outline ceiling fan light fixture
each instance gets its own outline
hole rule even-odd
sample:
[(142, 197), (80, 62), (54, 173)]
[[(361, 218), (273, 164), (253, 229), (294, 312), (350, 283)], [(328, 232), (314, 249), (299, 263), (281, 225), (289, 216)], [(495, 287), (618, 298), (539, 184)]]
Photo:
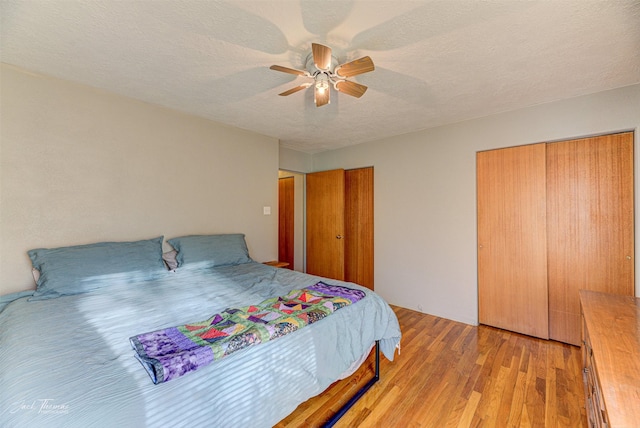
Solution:
[(329, 79), (327, 75), (323, 73), (322, 74), (318, 74), (316, 77), (316, 81), (315, 86), (318, 91), (323, 92), (329, 89)]

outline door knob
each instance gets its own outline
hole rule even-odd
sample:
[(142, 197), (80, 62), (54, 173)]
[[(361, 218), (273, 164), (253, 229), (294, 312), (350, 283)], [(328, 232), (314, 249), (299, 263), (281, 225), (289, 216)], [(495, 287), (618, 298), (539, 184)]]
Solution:
[(344, 237), (342, 235), (338, 235), (337, 234), (336, 239), (341, 239)]

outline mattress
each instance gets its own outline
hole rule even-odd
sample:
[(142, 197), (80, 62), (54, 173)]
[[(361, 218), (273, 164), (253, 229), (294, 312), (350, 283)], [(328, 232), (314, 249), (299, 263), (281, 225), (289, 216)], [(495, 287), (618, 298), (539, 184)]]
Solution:
[[(64, 296), (49, 300), (33, 301), (19, 296), (0, 311), (0, 425), (4, 427), (73, 427), (110, 426), (163, 427), (169, 426), (271, 427), (292, 412), (300, 403), (320, 393), (358, 362), (374, 341), (379, 340), (383, 355), (392, 360), (401, 335), (397, 319), (387, 303), (372, 291), (357, 285), (250, 262), (201, 270), (178, 270), (162, 279), (135, 284), (120, 284), (77, 295)], [(227, 308), (256, 304), (268, 298), (284, 295), (290, 291), (315, 284), (319, 281), (365, 290), (364, 298), (307, 327), (265, 343), (249, 347), (174, 380), (155, 385), (135, 356), (128, 339), (134, 335), (205, 319)]]

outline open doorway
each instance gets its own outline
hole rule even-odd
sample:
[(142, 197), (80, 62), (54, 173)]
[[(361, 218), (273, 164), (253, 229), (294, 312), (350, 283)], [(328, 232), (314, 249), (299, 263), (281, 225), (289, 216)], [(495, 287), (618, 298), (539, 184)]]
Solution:
[[(279, 229), (278, 247), (279, 261), (285, 261), (290, 263), (289, 268), (297, 271), (304, 272), (306, 263), (304, 251), (304, 234), (305, 224), (304, 220), (305, 182), (305, 175), (301, 173), (283, 170), (279, 170), (279, 175)], [(289, 260), (282, 260), (286, 258)]]

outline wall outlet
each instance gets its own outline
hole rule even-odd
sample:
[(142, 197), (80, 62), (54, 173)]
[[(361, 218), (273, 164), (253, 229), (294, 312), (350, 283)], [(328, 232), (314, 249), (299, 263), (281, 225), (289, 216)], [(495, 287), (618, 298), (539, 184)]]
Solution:
[(266, 215), (271, 215), (271, 207), (269, 206), (264, 206), (263, 209), (263, 214)]
[(423, 307), (420, 303), (417, 307), (419, 311), (423, 312)]

